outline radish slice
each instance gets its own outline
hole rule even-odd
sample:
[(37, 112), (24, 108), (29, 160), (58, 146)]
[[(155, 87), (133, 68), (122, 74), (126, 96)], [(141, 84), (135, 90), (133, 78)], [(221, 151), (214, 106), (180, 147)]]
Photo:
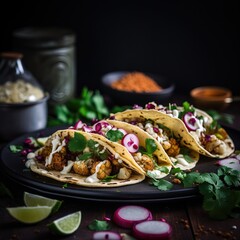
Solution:
[(134, 153), (138, 151), (139, 147), (139, 140), (137, 136), (135, 134), (129, 133), (130, 134), (126, 134), (123, 138), (122, 141), (122, 145), (123, 145), (127, 148), (130, 153)]
[(84, 125), (84, 123), (80, 120), (76, 122), (73, 128), (76, 129), (74, 130), (81, 129)]
[(121, 240), (122, 238), (120, 234), (115, 232), (109, 231), (101, 231), (93, 233), (93, 235), (92, 239), (95, 240)]
[(113, 221), (118, 225), (124, 228), (132, 228), (133, 225), (140, 222), (148, 220), (152, 220), (152, 213), (147, 209), (143, 207), (134, 205), (129, 205), (131, 206), (126, 206), (118, 208), (114, 213), (113, 217)]
[(133, 236), (140, 240), (140, 239), (157, 240), (170, 239), (171, 237), (172, 230), (171, 226), (167, 223), (162, 221), (152, 220), (150, 221), (145, 221), (137, 224), (133, 226)]
[(233, 169), (236, 170), (240, 171), (240, 160), (239, 160), (235, 158), (228, 158), (220, 160), (216, 163), (221, 166), (225, 166)]
[(91, 126), (84, 125), (82, 128), (83, 131), (88, 132), (92, 132), (93, 130)]
[(194, 115), (192, 114), (194, 113), (189, 112), (187, 113), (183, 116), (183, 121), (188, 129), (188, 130), (192, 131), (196, 131), (198, 128), (198, 126), (197, 121), (198, 121)]
[(127, 131), (121, 128), (118, 128), (117, 130), (123, 133), (124, 137), (127, 133)]
[(93, 129), (95, 132), (99, 132), (103, 129), (101, 128), (106, 128), (111, 125), (107, 122), (105, 121), (100, 121), (96, 123), (93, 125)]

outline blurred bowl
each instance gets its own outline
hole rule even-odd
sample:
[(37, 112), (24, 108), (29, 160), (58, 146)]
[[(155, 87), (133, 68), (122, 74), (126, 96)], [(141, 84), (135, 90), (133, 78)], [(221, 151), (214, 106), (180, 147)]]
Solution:
[(132, 105), (137, 104), (142, 106), (147, 103), (153, 101), (159, 104), (167, 104), (174, 91), (175, 87), (175, 85), (164, 78), (158, 75), (142, 72), (144, 74), (154, 80), (162, 89), (158, 91), (154, 92), (140, 92), (128, 91), (118, 90), (112, 87), (111, 84), (116, 81), (120, 79), (125, 75), (132, 72), (126, 71), (119, 71), (115, 72), (111, 72), (104, 75), (102, 77), (101, 81), (102, 85), (102, 89), (105, 94), (111, 98), (115, 104), (124, 105)]
[(221, 87), (215, 86), (202, 86), (204, 87), (200, 87), (192, 89), (190, 93), (192, 99), (195, 106), (199, 108), (208, 109), (224, 110), (229, 104), (231, 101), (232, 97), (232, 93), (229, 89)]
[(47, 123), (47, 116), (48, 112), (47, 101), (49, 97), (47, 93), (44, 98), (40, 100), (32, 102), (22, 103), (11, 103), (13, 104), (5, 103), (0, 103), (0, 127), (1, 125), (0, 132), (0, 141), (7, 141), (12, 140), (17, 137), (23, 134), (39, 130), (45, 128)]

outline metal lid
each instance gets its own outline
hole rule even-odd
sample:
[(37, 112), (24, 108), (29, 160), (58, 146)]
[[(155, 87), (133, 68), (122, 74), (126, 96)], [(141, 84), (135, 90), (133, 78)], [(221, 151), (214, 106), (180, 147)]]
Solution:
[(35, 28), (36, 27), (32, 28), (24, 28), (18, 29), (13, 32), (13, 41), (15, 46), (22, 46), (34, 48), (50, 48), (61, 47), (71, 45), (75, 43), (75, 35), (73, 31), (69, 29), (63, 28), (47, 27), (49, 28), (39, 28), (41, 27)]

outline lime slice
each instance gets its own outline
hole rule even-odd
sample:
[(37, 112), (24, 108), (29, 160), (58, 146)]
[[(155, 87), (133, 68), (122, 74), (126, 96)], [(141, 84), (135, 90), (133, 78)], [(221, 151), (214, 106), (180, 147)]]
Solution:
[(45, 197), (39, 195), (26, 192), (24, 192), (24, 201), (25, 205), (29, 207), (40, 206), (47, 206), (52, 208), (52, 213), (53, 213), (57, 212), (60, 207), (62, 203), (62, 201), (55, 199), (53, 199)]
[(49, 229), (52, 230), (55, 234), (62, 235), (67, 235), (71, 234), (76, 231), (79, 227), (81, 222), (81, 211), (78, 211), (71, 214), (65, 216), (54, 221), (48, 225)]
[(44, 145), (46, 142), (48, 138), (49, 137), (40, 137), (36, 139), (36, 140), (39, 145), (40, 146), (44, 146)]
[(31, 207), (21, 206), (19, 207), (13, 207), (7, 208), (7, 210), (11, 216), (15, 218), (17, 220), (23, 223), (31, 224), (39, 222), (43, 220), (49, 216), (52, 210), (52, 208), (48, 206), (39, 206)]

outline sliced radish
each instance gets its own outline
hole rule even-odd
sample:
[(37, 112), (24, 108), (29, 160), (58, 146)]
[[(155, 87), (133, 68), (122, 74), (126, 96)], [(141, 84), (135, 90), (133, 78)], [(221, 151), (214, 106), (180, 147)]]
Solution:
[(92, 132), (93, 130), (91, 126), (84, 125), (82, 128), (83, 131), (88, 132)]
[(138, 151), (139, 147), (139, 140), (137, 136), (135, 134), (129, 133), (130, 134), (126, 134), (123, 138), (122, 141), (122, 145), (123, 145), (127, 148), (130, 153), (134, 153)]
[(183, 117), (183, 121), (188, 129), (191, 131), (195, 131), (199, 128), (198, 127), (197, 121), (198, 121), (195, 116), (194, 116), (192, 112), (190, 112), (186, 113)]
[(93, 233), (93, 235), (92, 239), (95, 240), (121, 240), (122, 238), (120, 234), (115, 232), (109, 231), (101, 231)]
[(137, 224), (133, 226), (133, 236), (140, 240), (140, 239), (155, 240), (171, 239), (172, 227), (166, 222), (154, 220), (149, 220), (151, 221), (145, 221)]
[(84, 125), (84, 123), (80, 120), (76, 122), (73, 128), (77, 130), (77, 129), (81, 129)]
[(222, 159), (217, 162), (217, 164), (221, 166), (225, 166), (233, 169), (236, 170), (240, 171), (240, 160), (231, 157), (231, 158)]
[(100, 121), (96, 123), (93, 125), (93, 129), (95, 132), (99, 132), (103, 129), (101, 128), (106, 128), (111, 125), (107, 122), (105, 121)]
[(118, 128), (117, 130), (123, 133), (124, 137), (127, 133), (127, 131), (121, 128)]
[(144, 221), (148, 220), (152, 220), (152, 213), (147, 209), (143, 207), (134, 205), (130, 205), (128, 206), (124, 206), (117, 209), (114, 213), (113, 217), (113, 221), (118, 225), (124, 228), (132, 228), (134, 224)]

